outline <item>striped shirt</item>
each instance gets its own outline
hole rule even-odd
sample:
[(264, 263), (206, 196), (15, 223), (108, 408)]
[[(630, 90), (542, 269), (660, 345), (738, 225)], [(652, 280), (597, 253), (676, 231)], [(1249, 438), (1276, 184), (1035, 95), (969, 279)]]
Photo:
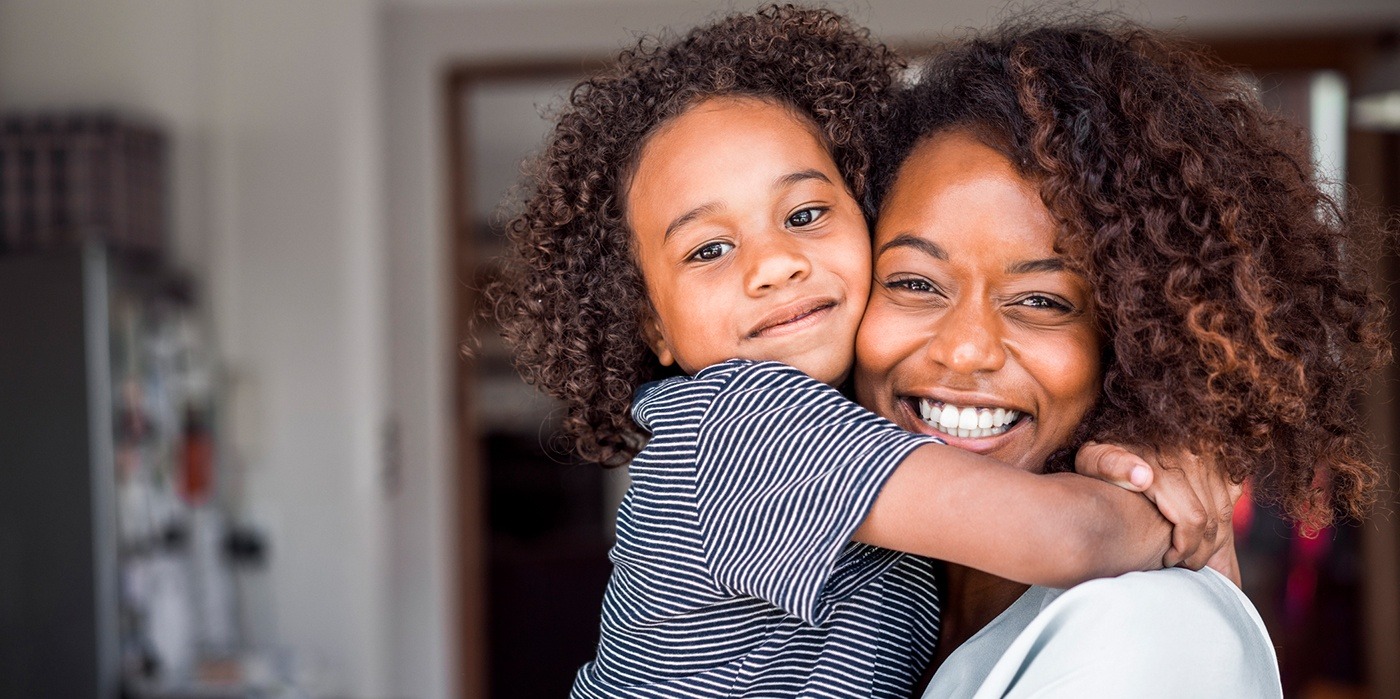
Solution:
[(907, 697), (935, 647), (939, 608), (930, 560), (849, 541), (886, 479), (910, 450), (935, 440), (907, 432), (847, 400), (839, 392), (784, 364), (731, 360), (698, 373), (645, 386), (633, 403), (633, 415), (653, 437), (629, 467), (632, 483), (618, 512), (618, 540), (610, 555), (614, 568), (603, 602), (602, 627), (597, 657), (578, 671), (572, 697)]

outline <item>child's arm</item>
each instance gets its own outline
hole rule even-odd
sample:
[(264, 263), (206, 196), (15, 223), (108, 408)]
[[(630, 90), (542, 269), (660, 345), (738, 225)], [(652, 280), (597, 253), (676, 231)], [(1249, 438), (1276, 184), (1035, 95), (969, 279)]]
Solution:
[(1160, 568), (1171, 543), (1172, 526), (1147, 498), (1102, 481), (1073, 474), (1033, 474), (978, 454), (940, 445), (926, 445), (912, 451), (887, 480), (853, 538), (864, 543), (934, 557), (974, 567), (1015, 581), (1064, 588), (1092, 578)]

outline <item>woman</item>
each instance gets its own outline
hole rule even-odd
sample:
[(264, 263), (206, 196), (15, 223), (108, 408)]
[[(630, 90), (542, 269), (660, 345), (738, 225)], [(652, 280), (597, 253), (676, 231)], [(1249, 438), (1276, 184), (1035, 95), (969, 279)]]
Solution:
[[(1248, 90), (1199, 58), (1136, 28), (1013, 26), (954, 47), (934, 58), (889, 125), (882, 173), (876, 175), (875, 287), (857, 343), (856, 385), (861, 402), (909, 429), (938, 435), (957, 445), (1031, 468), (1048, 458), (1055, 469), (1089, 437), (1197, 453), (1310, 526), (1361, 513), (1376, 479), (1352, 400), (1369, 374), (1389, 359), (1379, 303), (1354, 256), (1364, 234), (1314, 183), (1304, 140), (1264, 110)], [(929, 697), (1115, 694), (1125, 696), (1280, 695), (1270, 640), (1248, 600), (1219, 572), (1175, 569), (1092, 582), (1065, 592), (1020, 585), (949, 565), (945, 617)], [(988, 439), (957, 438), (942, 431), (947, 406), (999, 408), (1024, 414), (1012, 431)]]

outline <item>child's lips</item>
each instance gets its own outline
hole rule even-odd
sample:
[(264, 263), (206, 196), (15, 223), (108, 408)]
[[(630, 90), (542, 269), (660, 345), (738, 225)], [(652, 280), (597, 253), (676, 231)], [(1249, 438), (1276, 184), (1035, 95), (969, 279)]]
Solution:
[(755, 325), (748, 335), (750, 339), (786, 334), (800, 331), (818, 322), (837, 306), (837, 300), (829, 298), (807, 299), (785, 305), (770, 313)]

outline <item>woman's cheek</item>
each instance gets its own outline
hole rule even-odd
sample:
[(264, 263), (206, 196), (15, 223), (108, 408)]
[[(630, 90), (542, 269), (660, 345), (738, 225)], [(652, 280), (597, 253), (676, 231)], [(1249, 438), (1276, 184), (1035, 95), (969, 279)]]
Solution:
[(888, 292), (877, 283), (872, 286), (871, 299), (857, 336), (855, 370), (857, 396), (861, 403), (887, 417), (895, 416), (895, 384), (901, 372), (907, 379), (912, 372), (915, 379), (924, 379), (929, 369), (923, 362), (925, 344), (934, 331), (926, 314), (913, 312), (896, 304), (888, 298)]
[(876, 408), (881, 386), (887, 384), (895, 359), (900, 353), (895, 340), (902, 335), (888, 311), (886, 302), (881, 298), (884, 291), (874, 284), (866, 311), (857, 333), (855, 352), (855, 377), (857, 394), (861, 402), (868, 407)]
[(1041, 337), (1024, 343), (1021, 355), (1028, 371), (1041, 386), (1048, 399), (1047, 403), (1058, 415), (1072, 419), (1057, 420), (1057, 433), (1053, 440), (1061, 444), (1068, 439), (1095, 401), (1101, 389), (1101, 372), (1098, 341), (1091, 329), (1076, 328), (1058, 338)]

